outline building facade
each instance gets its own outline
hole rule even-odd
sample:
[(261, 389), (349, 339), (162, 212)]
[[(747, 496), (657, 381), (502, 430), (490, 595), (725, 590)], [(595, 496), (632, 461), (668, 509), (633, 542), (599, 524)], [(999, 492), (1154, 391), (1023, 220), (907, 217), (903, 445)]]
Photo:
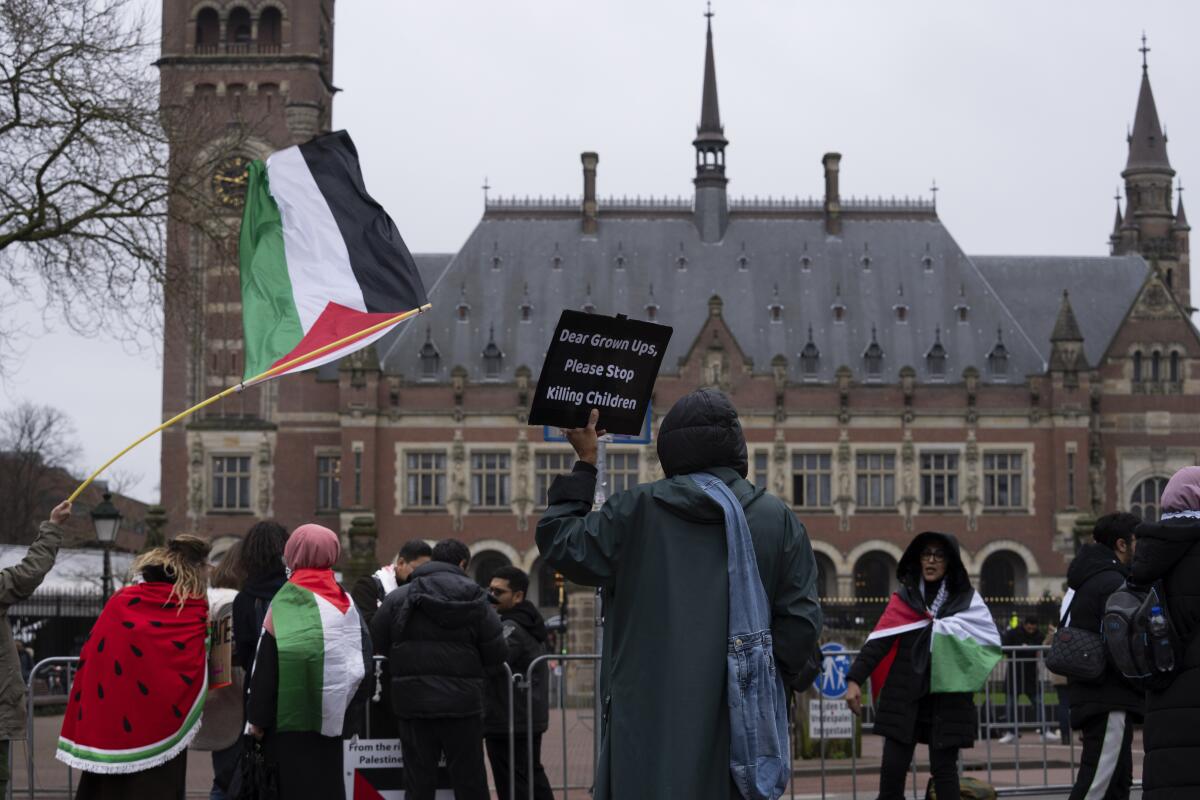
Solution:
[[(598, 196), (599, 155), (582, 154), (582, 196), (577, 200), (492, 199), (460, 252), (417, 256), (434, 309), (343, 362), (284, 378), (215, 406), (163, 439), (163, 502), (173, 523), (215, 536), (240, 535), (258, 518), (274, 517), (290, 526), (313, 520), (348, 533), (354, 519), (374, 523), (377, 559), (386, 560), (405, 539), (456, 536), (470, 545), (478, 578), (509, 562), (532, 572), (542, 606), (556, 604), (552, 574), (539, 563), (533, 535), (550, 479), (571, 467), (571, 451), (526, 424), (527, 410), (550, 335), (563, 308), (646, 318), (675, 328), (653, 399), (655, 423), (677, 398), (700, 386), (719, 386), (739, 407), (750, 448), (750, 479), (788, 500), (808, 529), (820, 562), (822, 595), (877, 597), (889, 592), (900, 551), (915, 532), (935, 528), (958, 536), (969, 571), (989, 597), (1059, 594), (1080, 521), (1114, 509), (1155, 516), (1162, 485), (1175, 468), (1200, 462), (1200, 408), (1200, 339), (1191, 323), (1187, 228), (1145, 66), (1129, 144), (1124, 211), (1119, 202), (1109, 257), (970, 256), (941, 223), (933, 199), (853, 199), (840, 195), (841, 155), (825, 154), (820, 199), (740, 199), (727, 196), (727, 139), (721, 124), (711, 23), (706, 41), (693, 196), (680, 201)], [(232, 155), (248, 158), (302, 141), (330, 124), (333, 4), (329, 1), (171, 3), (164, 4), (163, 102), (210, 103), (228, 114), (251, 106), (265, 119), (261, 131)], [(172, 275), (204, 287), (174, 318), (165, 342), (164, 415), (173, 414), (237, 381), (241, 342), (236, 268), (209, 238), (179, 226), (171, 231)], [(609, 492), (662, 476), (653, 447), (613, 446), (608, 449)]]

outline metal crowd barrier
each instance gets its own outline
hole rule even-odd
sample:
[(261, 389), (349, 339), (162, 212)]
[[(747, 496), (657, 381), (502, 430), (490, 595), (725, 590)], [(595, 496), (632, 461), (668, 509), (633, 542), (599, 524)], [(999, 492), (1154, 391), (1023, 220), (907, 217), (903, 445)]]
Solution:
[[(1037, 791), (1069, 791), (1077, 773), (1076, 733), (1047, 711), (1046, 698), (1052, 679), (1044, 664), (1046, 646), (1004, 647), (1004, 657), (979, 693), (976, 752), (982, 747), (983, 761), (960, 752), (959, 771), (984, 772), (988, 783), (995, 785), (997, 772), (1011, 772), (1010, 784), (996, 787), (1001, 795), (1015, 795)], [(599, 654), (547, 654), (534, 660), (524, 674), (514, 674), (506, 664), (509, 749), (508, 796), (516, 800), (515, 689), (525, 691), (527, 720), (533, 720), (532, 674), (538, 668), (546, 671), (549, 684), (552, 661), (562, 668), (562, 676), (556, 683), (562, 750), (562, 781), (551, 788), (568, 800), (572, 791), (589, 791), (593, 783), (571, 782), (568, 734), (567, 662), (590, 662), (595, 666), (593, 738), (592, 779), (599, 759), (603, 721), (599, 675)], [(50, 670), (65, 702), (79, 658), (57, 657), (40, 660), (31, 670), (26, 686), (28, 694), (25, 749), (27, 796), (31, 800), (37, 797), (34, 709), (35, 705), (34, 683)], [(831, 773), (826, 751), (824, 706), (828, 703), (843, 704), (842, 700), (828, 700), (818, 691), (820, 798), (830, 797), (828, 779)], [(875, 712), (869, 685), (863, 687), (863, 712), (854, 725), (863, 735), (872, 732)], [(850, 736), (850, 798), (859, 798), (858, 773), (862, 756), (856, 736)], [(1060, 753), (1051, 758), (1049, 728), (1066, 729), (1070, 738), (1065, 765)], [(533, 799), (534, 731), (531, 723), (526, 732), (528, 798)], [(993, 738), (1006, 734), (1012, 737), (1013, 757), (1000, 760), (994, 752)], [(1024, 752), (1035, 752), (1032, 766), (1022, 759), (1022, 732), (1039, 731), (1040, 742)], [(924, 798), (924, 787), (918, 785), (917, 755), (911, 767), (913, 800)], [(1051, 771), (1068, 768), (1071, 783), (1051, 782)], [(797, 773), (796, 761), (789, 786), (792, 799), (803, 776)], [(74, 770), (67, 768), (67, 796), (75, 794)], [(790, 728), (794, 742), (798, 702), (793, 704)], [(376, 655), (376, 676), (380, 676), (385, 657)], [(11, 768), (7, 798), (16, 792)], [(860, 651), (846, 650), (838, 654), (853, 659)], [(1033, 673), (1032, 685), (1023, 682), (1027, 670)], [(867, 774), (878, 775), (878, 766), (872, 763)], [(874, 796), (875, 786), (867, 786), (867, 796)], [(1027, 698), (1029, 705), (1019, 703), (1021, 694)], [(370, 717), (368, 713), (366, 733), (370, 737)], [(1031, 771), (1041, 779), (1029, 779)], [(10, 746), (10, 763), (15, 758)], [(1061, 695), (1058, 710), (1063, 711)], [(804, 695), (793, 695), (799, 701)]]

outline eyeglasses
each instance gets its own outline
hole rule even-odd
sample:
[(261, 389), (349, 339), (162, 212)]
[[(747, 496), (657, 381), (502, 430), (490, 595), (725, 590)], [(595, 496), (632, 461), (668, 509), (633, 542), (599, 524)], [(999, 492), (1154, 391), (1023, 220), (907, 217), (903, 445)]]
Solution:
[(920, 554), (920, 560), (933, 563), (944, 563), (947, 557), (945, 552), (939, 550), (937, 551), (925, 551)]
[(493, 586), (494, 587), (489, 587), (488, 591), (492, 596), (499, 597), (510, 592), (510, 590), (497, 587)]

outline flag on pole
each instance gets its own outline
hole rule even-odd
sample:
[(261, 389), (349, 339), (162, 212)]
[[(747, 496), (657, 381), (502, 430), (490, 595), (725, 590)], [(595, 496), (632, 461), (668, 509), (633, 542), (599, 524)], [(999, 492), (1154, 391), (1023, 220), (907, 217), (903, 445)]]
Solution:
[(975, 692), (981, 688), (994, 667), (998, 664), (1002, 656), (1000, 635), (987, 607), (978, 592), (974, 592), (969, 608), (952, 615), (934, 620), (931, 644), (931, 692)]
[(916, 610), (894, 592), (883, 614), (867, 641), (893, 637), (890, 648), (871, 674), (872, 696), (878, 699), (896, 656), (900, 634), (933, 625), (930, 640), (931, 693), (978, 691), (1001, 658), (1001, 644), (998, 630), (979, 593), (974, 591), (970, 605), (960, 612), (934, 620), (925, 612)]
[(344, 356), (380, 338), (395, 326), (387, 321), (428, 306), (428, 300), (414, 260), (389, 215), (367, 193), (353, 142), (345, 131), (337, 131), (276, 152), (249, 165), (246, 197), (239, 247), (243, 310), (245, 366), (244, 380), (248, 382), (277, 366), (300, 359), (278, 375), (308, 369)]

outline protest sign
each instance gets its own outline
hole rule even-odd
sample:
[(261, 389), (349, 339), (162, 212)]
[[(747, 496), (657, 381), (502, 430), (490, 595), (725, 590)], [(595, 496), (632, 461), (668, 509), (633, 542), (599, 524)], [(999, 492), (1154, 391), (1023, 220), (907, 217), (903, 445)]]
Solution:
[(586, 426), (591, 408), (597, 408), (600, 413), (598, 427), (611, 433), (632, 435), (640, 433), (649, 408), (655, 380), (672, 333), (671, 327), (626, 318), (563, 310), (540, 373), (529, 416), (529, 424), (573, 428)]
[[(346, 800), (403, 800), (406, 794), (401, 746), (398, 739), (354, 739), (343, 741), (343, 758)], [(443, 758), (438, 768), (436, 800), (453, 800), (454, 795)]]

